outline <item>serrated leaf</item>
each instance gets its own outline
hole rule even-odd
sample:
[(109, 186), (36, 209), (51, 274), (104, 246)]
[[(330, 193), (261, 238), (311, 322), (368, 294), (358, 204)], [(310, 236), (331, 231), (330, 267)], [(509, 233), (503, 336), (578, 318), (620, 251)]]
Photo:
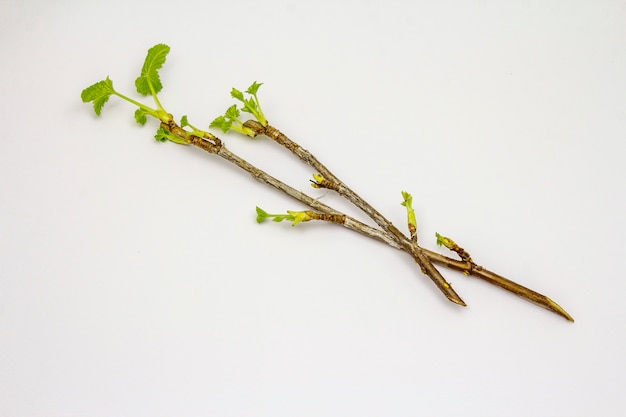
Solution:
[(250, 113), (256, 116), (258, 108), (256, 103), (254, 99), (248, 99), (244, 100), (244, 106), (242, 110), (248, 113)]
[(186, 115), (181, 116), (180, 125), (181, 127), (185, 127), (189, 126), (188, 119)]
[(169, 141), (179, 144), (186, 145), (190, 143), (166, 130), (165, 128), (161, 127), (160, 126), (155, 135), (155, 139), (162, 142)]
[(232, 125), (232, 121), (228, 120), (223, 116), (219, 116), (210, 123), (209, 127), (212, 128), (218, 128), (221, 130), (225, 133), (227, 133), (230, 129)]
[(256, 94), (260, 86), (264, 84), (262, 83), (257, 83), (255, 80), (252, 85), (250, 85), (246, 91), (248, 93), (253, 95), (257, 95)]
[(244, 97), (242, 92), (234, 88), (232, 88), (231, 93), (231, 97), (241, 101), (244, 101)]
[(236, 105), (232, 105), (226, 110), (225, 115), (225, 116), (227, 119), (236, 120), (238, 119), (240, 115), (240, 111), (238, 110)]
[(137, 92), (143, 95), (150, 95), (158, 93), (162, 88), (162, 86), (158, 72), (166, 61), (166, 57), (170, 50), (170, 47), (164, 44), (158, 44), (149, 49), (141, 71), (141, 75), (135, 81)]
[(81, 93), (81, 98), (84, 103), (93, 102), (93, 107), (96, 114), (99, 116), (104, 105), (108, 100), (111, 94), (115, 93), (112, 82), (108, 77), (104, 80), (96, 83), (84, 89)]
[(225, 121), (225, 117), (223, 116), (218, 116), (210, 123), (209, 127), (220, 127), (223, 123)]
[(162, 127), (159, 127), (154, 137), (158, 141), (165, 142), (169, 140), (169, 137), (170, 133)]
[(268, 213), (263, 210), (257, 206), (256, 209), (257, 216), (256, 220), (258, 223), (262, 223), (268, 216)]
[(135, 120), (136, 120), (138, 124), (143, 125), (146, 123), (147, 120), (146, 113), (147, 115), (146, 111), (140, 108), (135, 111)]

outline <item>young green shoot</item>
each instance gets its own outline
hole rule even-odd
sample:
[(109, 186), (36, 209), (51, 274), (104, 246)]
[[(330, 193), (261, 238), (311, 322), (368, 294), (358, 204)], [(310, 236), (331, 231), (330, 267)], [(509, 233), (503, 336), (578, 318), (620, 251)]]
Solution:
[(211, 122), (210, 127), (221, 129), (225, 133), (232, 130), (250, 137), (255, 137), (257, 133), (245, 125), (243, 121), (239, 119), (242, 111), (252, 114), (259, 123), (265, 128), (268, 123), (262, 111), (257, 95), (257, 91), (262, 84), (255, 81), (248, 88), (245, 92), (248, 96), (247, 98), (242, 91), (232, 88), (231, 92), (231, 96), (242, 103), (244, 105), (239, 109), (236, 104), (231, 106), (226, 110), (225, 114), (216, 118)]
[(456, 243), (451, 239), (447, 237), (443, 236), (438, 233), (436, 233), (436, 244), (439, 246), (443, 246), (447, 248), (452, 250), (456, 245)]
[(127, 96), (122, 94), (114, 89), (112, 80), (108, 77), (106, 79), (98, 82), (84, 89), (81, 94), (81, 98), (84, 103), (93, 102), (93, 107), (96, 115), (100, 116), (104, 105), (109, 99), (111, 95), (115, 95), (132, 104), (138, 107), (137, 111), (135, 113), (135, 118), (138, 123), (142, 125), (146, 123), (146, 115), (149, 115), (158, 119), (164, 122), (171, 120), (167, 114), (162, 114), (156, 109), (154, 109)]
[(188, 118), (185, 114), (181, 118), (180, 123), (180, 127), (183, 128), (188, 127), (192, 129), (191, 134), (192, 134), (199, 137), (210, 138), (214, 138), (214, 136), (213, 135), (194, 126), (188, 122)]
[(307, 211), (287, 211), (287, 214), (271, 214), (266, 212), (260, 208), (256, 207), (257, 218), (256, 219), (258, 223), (261, 223), (268, 219), (277, 222), (288, 221), (292, 222), (292, 226), (294, 226), (301, 222), (309, 221), (315, 218), (311, 216), (311, 212)]
[(242, 114), (235, 103), (226, 110), (225, 114), (216, 118), (210, 123), (209, 127), (214, 128), (218, 128), (226, 134), (230, 129), (250, 137), (255, 137), (256, 133), (251, 129), (243, 125), (244, 122), (239, 119), (239, 117)]
[(325, 188), (324, 183), (326, 180), (322, 175), (318, 174), (312, 174), (313, 180), (310, 180), (312, 188)]
[(154, 137), (158, 141), (163, 142), (170, 141), (176, 143), (176, 144), (187, 145), (189, 144), (189, 141), (182, 138), (170, 132), (163, 127), (159, 127)]
[(414, 210), (412, 206), (412, 195), (405, 191), (402, 191), (403, 201), (401, 204), (402, 206), (406, 207), (407, 213), (408, 228), (410, 233), (411, 240), (417, 244), (417, 227), (415, 215)]
[(307, 210), (303, 211), (287, 211), (287, 214), (270, 214), (266, 212), (258, 207), (256, 207), (257, 217), (257, 222), (261, 223), (267, 219), (273, 220), (274, 222), (291, 221), (293, 226), (294, 226), (301, 222), (305, 222), (314, 220), (334, 223), (344, 225), (346, 224), (347, 216), (341, 213), (337, 213), (319, 212)]
[[(109, 77), (86, 88), (81, 93), (82, 102), (92, 102), (95, 113), (100, 116), (104, 105), (112, 95), (116, 96), (136, 106), (135, 119), (138, 124), (143, 125), (147, 122), (147, 116), (153, 117), (166, 125), (172, 122), (172, 115), (165, 110), (159, 100), (157, 95), (163, 88), (158, 71), (163, 66), (170, 49), (168, 45), (159, 44), (149, 49), (139, 77), (135, 81), (137, 92), (145, 96), (150, 95), (155, 99), (156, 109), (139, 102), (115, 90), (112, 81)], [(168, 131), (161, 126), (156, 132), (155, 139), (159, 141), (170, 141), (179, 144), (189, 144), (186, 140)], [(198, 129), (193, 129), (199, 133)]]
[(312, 174), (313, 180), (310, 180), (311, 184), (313, 188), (321, 189), (338, 190), (338, 184), (326, 179), (325, 177), (320, 174)]
[(262, 126), (266, 127), (268, 123), (263, 113), (258, 99), (257, 94), (259, 87), (264, 83), (257, 83), (255, 80), (247, 89), (245, 92), (250, 96), (246, 98), (242, 92), (232, 87), (231, 96), (236, 99), (243, 103), (242, 111), (252, 114), (255, 118)]
[[(469, 253), (466, 251), (450, 238), (443, 236), (436, 232), (436, 242), (438, 246), (444, 246), (448, 249), (456, 253), (462, 260), (466, 262), (472, 267), (476, 266), (475, 265)], [(464, 274), (468, 275), (470, 271), (464, 271)]]

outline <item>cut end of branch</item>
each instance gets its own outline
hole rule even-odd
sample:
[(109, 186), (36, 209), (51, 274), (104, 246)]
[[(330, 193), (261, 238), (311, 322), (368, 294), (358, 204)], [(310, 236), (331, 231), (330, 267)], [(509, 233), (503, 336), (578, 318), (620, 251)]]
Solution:
[(545, 307), (550, 310), (566, 319), (567, 320), (571, 322), (575, 322), (572, 316), (568, 314), (565, 310), (556, 303), (550, 299), (551, 298), (546, 297), (546, 303)]
[(456, 298), (452, 297), (448, 297), (449, 300), (454, 303), (461, 306), (466, 307), (467, 305), (461, 298), (457, 297)]

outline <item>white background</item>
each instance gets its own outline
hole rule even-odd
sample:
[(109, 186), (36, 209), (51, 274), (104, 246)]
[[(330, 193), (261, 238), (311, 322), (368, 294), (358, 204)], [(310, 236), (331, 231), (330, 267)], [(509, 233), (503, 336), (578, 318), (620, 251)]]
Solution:
[[(623, 412), (626, 381), (624, 292), (626, 80), (626, 3), (622, 1), (357, 1), (301, 2), (273, 1), (1, 1), (0, 15), (0, 416), (57, 416), (616, 416)], [(149, 47), (162, 41), (173, 48), (162, 72), (162, 101), (167, 110), (203, 128), (232, 103), (229, 89), (263, 81), (259, 96), (268, 120), (313, 152), (353, 188), (401, 227), (406, 220), (400, 190), (413, 192), (422, 245), (433, 249), (436, 231), (450, 236), (471, 252), (476, 262), (553, 298), (576, 319), (575, 324), (475, 279), (443, 271), (468, 304), (465, 309), (447, 302), (405, 254), (330, 224), (255, 224), (255, 205), (275, 213), (302, 207), (221, 160), (195, 149), (152, 140), (156, 124), (135, 125), (132, 106), (112, 97), (99, 119), (80, 99), (81, 89), (109, 75), (117, 89), (134, 97), (134, 83)], [(332, 205), (339, 200), (307, 186), (311, 171), (266, 139), (253, 140), (226, 134), (227, 146), (251, 162)]]

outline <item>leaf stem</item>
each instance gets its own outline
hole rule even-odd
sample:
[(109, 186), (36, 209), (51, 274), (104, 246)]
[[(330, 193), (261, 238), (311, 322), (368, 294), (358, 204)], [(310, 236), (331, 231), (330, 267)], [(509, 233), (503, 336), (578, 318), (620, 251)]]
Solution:
[(157, 118), (158, 118), (157, 114), (157, 110), (149, 107), (135, 100), (116, 91), (114, 91), (113, 94), (137, 106), (143, 110), (147, 113), (152, 115)]
[(149, 80), (148, 82), (149, 86), (152, 93), (153, 98), (158, 109), (164, 112), (166, 112), (165, 111), (159, 99), (158, 100), (158, 96), (151, 82)]
[(162, 122), (168, 123), (171, 119), (171, 115), (164, 110), (160, 105), (160, 103), (156, 103), (159, 105), (159, 109), (154, 109), (127, 96), (115, 90), (111, 93), (126, 101), (138, 107), (146, 113), (149, 114)]

